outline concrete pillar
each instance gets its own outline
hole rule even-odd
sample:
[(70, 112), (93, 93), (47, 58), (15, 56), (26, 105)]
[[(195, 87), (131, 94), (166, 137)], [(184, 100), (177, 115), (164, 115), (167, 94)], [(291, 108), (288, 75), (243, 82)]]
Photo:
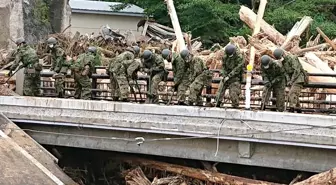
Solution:
[(24, 74), (24, 69), (25, 68), (21, 69), (16, 73), (16, 93), (22, 96), (23, 94), (23, 90)]

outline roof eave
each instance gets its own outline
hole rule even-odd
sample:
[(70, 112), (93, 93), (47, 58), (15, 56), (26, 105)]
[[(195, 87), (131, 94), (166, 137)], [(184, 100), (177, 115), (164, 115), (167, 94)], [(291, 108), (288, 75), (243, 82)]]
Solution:
[(78, 13), (93, 14), (110, 15), (126, 16), (139, 17), (144, 17), (147, 16), (143, 13), (138, 13), (126, 12), (122, 12), (106, 11), (90, 10), (78, 9), (74, 9), (73, 7), (72, 12), (74, 13)]

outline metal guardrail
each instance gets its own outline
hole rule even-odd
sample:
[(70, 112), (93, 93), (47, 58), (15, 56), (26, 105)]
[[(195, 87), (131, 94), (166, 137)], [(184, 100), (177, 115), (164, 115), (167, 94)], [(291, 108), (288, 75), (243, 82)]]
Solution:
[[(305, 88), (301, 93), (301, 99), (302, 97), (301, 103), (303, 108), (308, 111), (314, 109), (320, 109), (334, 107), (336, 104), (336, 100), (331, 99), (328, 101), (323, 98), (329, 95), (336, 95), (336, 93), (318, 92), (308, 92), (306, 88), (319, 89), (336, 89), (336, 83), (321, 83), (311, 82), (303, 87)], [(112, 100), (110, 90), (108, 86), (109, 84), (109, 76), (106, 74), (92, 74), (92, 99), (101, 100)], [(53, 73), (51, 72), (41, 72), (42, 82), (41, 88), (43, 91), (44, 96), (49, 97), (55, 96), (54, 80), (50, 78), (51, 79), (44, 79), (47, 77), (52, 77)], [(212, 85), (207, 86), (203, 91), (202, 95), (205, 103), (209, 103), (213, 102), (215, 97), (215, 93), (219, 84), (221, 77), (214, 77), (212, 80)], [(260, 80), (254, 79), (252, 80), (251, 101), (251, 107), (259, 107), (261, 102), (262, 88), (258, 89), (253, 89), (253, 86), (261, 86), (265, 83)], [(169, 76), (167, 82), (160, 84), (159, 89), (160, 100), (163, 102), (167, 102), (171, 96), (171, 92), (168, 88), (173, 86), (173, 77)], [(136, 97), (139, 102), (144, 102), (146, 97), (148, 86), (147, 86), (149, 78), (147, 75), (139, 75), (137, 80), (140, 87), (141, 95), (143, 99), (141, 101), (137, 89), (136, 92)], [(66, 79), (65, 90), (71, 93), (72, 97), (74, 90), (74, 84), (72, 79)], [(314, 73), (309, 73), (309, 76), (330, 77), (336, 77), (336, 74)], [(245, 95), (245, 80), (242, 83), (242, 91), (241, 95)], [(134, 95), (130, 92), (130, 100), (135, 101)], [(245, 98), (241, 96), (241, 103), (243, 106)], [(107, 67), (99, 66), (95, 69), (104, 69)], [(221, 70), (211, 70), (215, 73), (219, 73)], [(131, 84), (135, 90), (136, 89), (136, 88), (132, 82)], [(177, 98), (174, 94), (173, 101)], [(253, 72), (257, 74), (261, 72), (255, 71)], [(228, 96), (226, 94), (226, 100), (228, 100)], [(229, 106), (230, 102), (226, 102)]]

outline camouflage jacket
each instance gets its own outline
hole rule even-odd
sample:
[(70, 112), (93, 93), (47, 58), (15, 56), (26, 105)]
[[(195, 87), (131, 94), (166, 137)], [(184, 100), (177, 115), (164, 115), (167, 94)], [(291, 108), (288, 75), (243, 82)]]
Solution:
[(276, 61), (272, 61), (269, 65), (269, 67), (270, 68), (266, 69), (262, 67), (261, 69), (263, 81), (266, 83), (271, 83), (272, 85), (279, 82), (283, 80), (285, 80), (285, 72), (280, 62)]
[(94, 66), (101, 66), (102, 64), (101, 60), (102, 58), (101, 54), (101, 50), (97, 48), (97, 51), (95, 55), (94, 56), (94, 64), (93, 62)]
[(78, 72), (82, 72), (87, 64), (90, 68), (90, 76), (93, 72), (94, 73), (95, 68), (94, 67), (94, 56), (92, 54), (88, 53), (83, 53), (78, 56), (76, 61), (71, 65), (71, 69), (78, 73)]
[(147, 69), (151, 74), (151, 76), (153, 76), (160, 73), (164, 74), (166, 71), (165, 67), (164, 60), (161, 55), (160, 55), (153, 53), (152, 58), (147, 61), (144, 61), (143, 64), (143, 68)]
[(189, 78), (191, 82), (195, 81), (196, 79), (200, 82), (204, 84), (210, 82), (212, 78), (212, 74), (209, 69), (205, 66), (204, 61), (199, 57), (193, 57), (190, 63), (190, 73)]
[(288, 82), (299, 83), (304, 83), (306, 79), (306, 73), (303, 68), (297, 56), (293, 55), (288, 55), (286, 56), (285, 56), (283, 61), (282, 62), (284, 71), (285, 71), (286, 78)]
[(39, 60), (35, 50), (29, 46), (27, 45), (18, 49), (16, 55), (15, 54), (15, 59), (14, 63), (11, 67), (10, 70), (15, 70), (19, 65), (21, 61), (22, 63), (22, 67), (29, 68), (35, 68), (36, 65), (34, 65), (39, 63)]
[(189, 64), (190, 66), (190, 71), (189, 69), (190, 74), (189, 79), (190, 81), (194, 81), (195, 80), (197, 76), (201, 75), (206, 69), (204, 63), (202, 59), (198, 57), (193, 57)]
[(225, 77), (229, 77), (230, 80), (239, 81), (241, 81), (243, 76), (244, 68), (244, 59), (243, 55), (239, 52), (238, 51), (231, 57), (230, 57), (225, 54), (224, 55), (222, 59), (222, 76)]
[(57, 46), (51, 50), (52, 60), (51, 70), (52, 70), (58, 73), (60, 72), (62, 73), (66, 73), (67, 68), (70, 67), (71, 63), (67, 61), (66, 62), (65, 52), (61, 47)]
[(172, 60), (172, 68), (174, 76), (174, 82), (175, 84), (179, 84), (181, 83), (183, 79), (188, 79), (189, 77), (189, 69), (187, 63), (183, 60), (179, 54), (175, 53), (173, 53)]
[(133, 68), (134, 58), (135, 57), (133, 53), (128, 51), (125, 51), (110, 61), (109, 68), (108, 66), (109, 70), (108, 71), (113, 74), (116, 75), (126, 75), (128, 69), (131, 65)]

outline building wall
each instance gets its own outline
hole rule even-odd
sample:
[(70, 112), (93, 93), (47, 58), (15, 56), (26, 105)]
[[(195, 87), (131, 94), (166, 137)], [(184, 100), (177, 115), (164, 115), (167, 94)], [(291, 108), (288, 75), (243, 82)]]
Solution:
[(137, 31), (137, 23), (143, 18), (139, 17), (124, 16), (110, 15), (88, 14), (81, 13), (77, 13), (73, 12), (71, 16), (71, 32), (74, 33), (78, 31), (82, 34), (90, 34), (93, 32), (98, 35), (101, 26), (108, 24), (111, 29), (114, 30), (120, 29), (120, 33), (124, 33), (128, 31), (129, 30), (131, 30), (135, 36), (139, 36), (140, 35), (142, 30), (140, 28), (138, 32)]

